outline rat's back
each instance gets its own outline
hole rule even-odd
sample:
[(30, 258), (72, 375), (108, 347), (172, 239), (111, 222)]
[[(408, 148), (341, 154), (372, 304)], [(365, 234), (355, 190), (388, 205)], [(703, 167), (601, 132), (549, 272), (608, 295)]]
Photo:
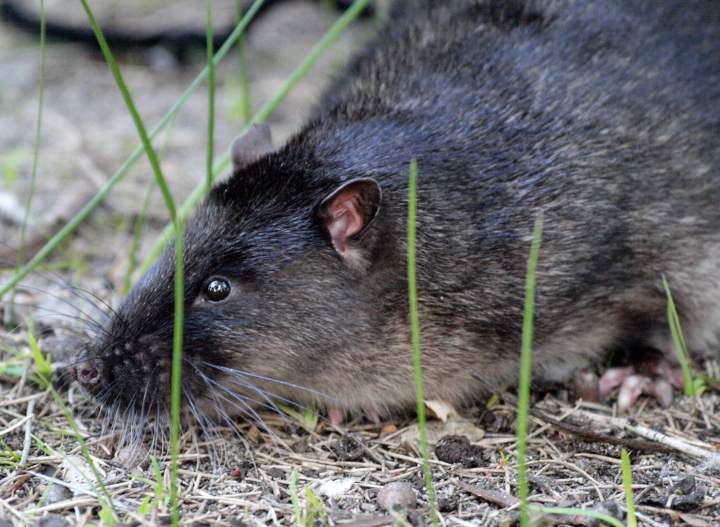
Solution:
[[(630, 342), (670, 351), (661, 278), (667, 276), (683, 314), (695, 350), (717, 350), (720, 315), (720, 3), (710, 0), (485, 1), (481, 2), (400, 2), (388, 27), (327, 94), (318, 118), (300, 137), (327, 166), (379, 180), (384, 193), (383, 207), (393, 220), (397, 240), (404, 239), (407, 167), (412, 157), (419, 166), (419, 260), (421, 296), (425, 292), (425, 343), (444, 350), (446, 363), (474, 361), (479, 371), (492, 367), (495, 379), (514, 376), (519, 338), (528, 237), (536, 218), (543, 216), (544, 232), (539, 275), (537, 333), (540, 377), (557, 378), (607, 349)], [(486, 374), (477, 374), (480, 383), (493, 384)], [(492, 349), (488, 357), (478, 353), (474, 349)]]

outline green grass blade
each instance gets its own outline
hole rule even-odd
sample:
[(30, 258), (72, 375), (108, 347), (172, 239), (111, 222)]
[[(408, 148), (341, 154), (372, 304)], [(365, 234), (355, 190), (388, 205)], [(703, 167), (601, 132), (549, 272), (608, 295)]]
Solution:
[(517, 436), (518, 491), (520, 500), (520, 523), (522, 527), (529, 525), (528, 502), (529, 493), (526, 460), (531, 374), (533, 329), (536, 279), (536, 270), (542, 234), (542, 220), (538, 219), (535, 224), (527, 267), (522, 335), (521, 359), (518, 401)]
[[(369, 0), (356, 0), (331, 27), (309, 53), (302, 62), (294, 71), (274, 97), (264, 105), (255, 115), (251, 122), (258, 123), (263, 122), (269, 117), (295, 86), (307, 73), (320, 57), (338, 38), (344, 29), (357, 17), (367, 4)], [(207, 183), (204, 179), (193, 191), (179, 209), (179, 217), (185, 221), (193, 209), (207, 194), (209, 190)], [(144, 274), (158, 257), (172, 236), (172, 226), (168, 225), (150, 250), (148, 255), (140, 269), (140, 273)], [(213, 171), (215, 176), (229, 168), (230, 152), (228, 148), (221, 157), (217, 160)]]
[(431, 518), (433, 526), (439, 526), (439, 521), (437, 515), (435, 497), (432, 480), (432, 474), (429, 462), (429, 451), (425, 411), (425, 401), (421, 361), (419, 312), (417, 292), (416, 269), (416, 228), (417, 206), (417, 160), (412, 160), (410, 164), (408, 186), (407, 258), (407, 272), (411, 330), (411, 338), (414, 374), (414, 380), (416, 391), (418, 424), (421, 454), (423, 459), (423, 471), (426, 489), (431, 512)]
[[(249, 86), (249, 77), (245, 51), (245, 40), (242, 36), (237, 42), (238, 52), (239, 70), (241, 105), (241, 116), (243, 124), (248, 125), (252, 122), (252, 103)], [(239, 19), (242, 15), (242, 0), (237, 0), (237, 15)]]
[(591, 510), (578, 509), (574, 508), (552, 507), (543, 507), (531, 506), (530, 508), (549, 515), (576, 516), (581, 516), (596, 519), (604, 522), (614, 527), (626, 527), (621, 521), (607, 514)]
[(632, 483), (632, 472), (630, 458), (627, 450), (623, 448), (621, 452), (622, 467), (623, 473), (623, 486), (625, 491), (627, 507), (627, 523), (628, 527), (637, 527), (637, 520), (635, 512)]
[(88, 447), (73, 416), (71, 411), (52, 385), (51, 380), (51, 365), (49, 361), (49, 354), (45, 357), (41, 351), (31, 328), (28, 329), (29, 344), (34, 362), (39, 372), (36, 379), (40, 384), (42, 388), (50, 393), (56, 403), (60, 408), (71, 429), (72, 433), (79, 445), (82, 455), (90, 468), (96, 481), (89, 483), (93, 486), (97, 485), (100, 490), (97, 494), (102, 503), (101, 493), (105, 500), (103, 506), (112, 511), (113, 516), (117, 521), (117, 512), (113, 504), (110, 494), (105, 485), (101, 474), (94, 462), (92, 458)]
[(156, 181), (161, 190), (167, 208), (173, 223), (175, 223), (177, 214), (175, 204), (166, 181), (162, 173), (159, 161), (148, 134), (116, 61), (87, 1), (81, 0), (84, 9), (102, 52), (108, 64), (128, 110), (132, 118), (151, 166)]
[(215, 73), (215, 67), (213, 58), (214, 54), (213, 29), (212, 20), (212, 0), (207, 0), (207, 20), (206, 39), (207, 57), (208, 79), (208, 103), (207, 136), (207, 145), (206, 174), (208, 187), (212, 186), (213, 176), (214, 140), (215, 116), (215, 90), (216, 86)]
[(183, 224), (179, 220), (176, 224), (175, 253), (175, 283), (174, 296), (175, 300), (174, 311), (173, 345), (171, 391), (171, 465), (170, 492), (172, 512), (172, 520), (173, 526), (179, 525), (178, 488), (178, 469), (180, 426), (182, 354), (184, 311), (184, 261)]
[[(30, 273), (61, 245), (64, 240), (82, 224), (87, 218), (106, 198), (115, 186), (121, 181), (140, 158), (144, 151), (143, 146), (139, 144), (121, 166), (80, 211), (57, 232), (36, 254), (29, 262), (25, 265), (6, 283), (0, 289), (0, 298), (14, 288)], [(206, 79), (209, 73), (207, 67), (205, 67), (160, 121), (152, 130), (149, 135), (153, 138), (169, 125), (186, 102)], [(224, 58), (237, 40), (243, 33), (265, 0), (255, 0), (242, 19), (215, 55), (214, 61), (215, 65)]]
[(30, 190), (26, 201), (24, 216), (20, 231), (20, 240), (16, 262), (18, 270), (20, 268), (24, 253), (24, 247), (28, 222), (30, 215), (32, 202), (36, 188), (37, 173), (42, 137), (42, 128), (44, 101), (45, 85), (46, 45), (46, 19), (45, 0), (40, 0), (40, 57), (38, 99), (35, 134), (33, 153), (33, 161), (31, 171), (31, 175)]
[[(46, 17), (45, 0), (40, 0), (40, 55), (38, 99), (32, 168), (31, 173), (30, 189), (26, 201), (24, 215), (20, 230), (19, 244), (16, 259), (16, 273), (20, 271), (24, 255), (27, 227), (31, 211), (32, 203), (36, 188), (37, 174), (42, 136), (42, 129), (45, 87), (46, 43)], [(14, 319), (14, 298), (12, 298), (10, 304), (10, 319)]]
[(132, 286), (132, 277), (137, 266), (138, 260), (137, 256), (140, 245), (141, 237), (144, 230), (146, 220), (155, 187), (152, 183), (146, 193), (140, 215), (139, 215), (133, 230), (133, 236), (128, 257), (128, 266), (123, 280), (122, 293), (126, 297)]
[[(153, 171), (156, 182), (160, 188), (175, 230), (175, 278), (174, 297), (175, 301), (173, 335), (172, 378), (171, 385), (171, 490), (172, 522), (174, 526), (179, 525), (178, 488), (177, 479), (179, 449), (181, 384), (181, 373), (184, 303), (183, 248), (183, 233), (182, 222), (178, 221), (176, 207), (168, 186), (161, 170), (159, 161), (138, 111), (117, 64), (98, 24), (86, 0), (81, 0), (91, 26), (96, 36), (104, 56), (111, 70), (128, 109), (132, 117)], [(212, 52), (209, 51), (209, 62), (212, 66)], [(215, 68), (208, 67), (213, 73)], [(210, 84), (214, 83), (214, 74)]]
[(667, 317), (675, 350), (681, 367), (683, 378), (683, 387), (685, 395), (691, 397), (696, 395), (696, 387), (690, 364), (690, 360), (679, 317), (669, 286), (665, 276), (662, 276), (662, 282), (667, 298)]

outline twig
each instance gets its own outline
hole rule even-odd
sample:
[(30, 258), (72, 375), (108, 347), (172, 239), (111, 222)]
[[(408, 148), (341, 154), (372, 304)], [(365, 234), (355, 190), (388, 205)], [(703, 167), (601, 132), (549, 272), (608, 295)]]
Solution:
[[(589, 431), (586, 425), (577, 425), (556, 419), (539, 410), (530, 408), (530, 415), (536, 418), (546, 422), (567, 433), (580, 437), (585, 440), (592, 442), (599, 442), (628, 448), (641, 451), (666, 453), (673, 452), (675, 449), (663, 444), (657, 444), (647, 441), (629, 438), (619, 438), (607, 435)], [(510, 394), (504, 393), (501, 397), (514, 406), (517, 404), (517, 398)], [(582, 412), (583, 415), (597, 415), (586, 412)], [(613, 419), (603, 417), (601, 419)]]
[(25, 466), (29, 455), (32, 439), (32, 424), (34, 417), (34, 408), (37, 399), (31, 399), (28, 404), (26, 413), (25, 434), (19, 467)]
[(550, 416), (540, 411), (533, 409), (530, 413), (534, 417), (546, 422), (563, 431), (592, 442), (601, 442), (613, 445), (620, 446), (640, 451), (666, 453), (672, 452), (673, 449), (664, 445), (642, 440), (629, 438), (619, 438), (594, 432), (589, 432), (586, 427), (561, 421)]
[(720, 454), (715, 453), (693, 445), (682, 440), (667, 435), (642, 425), (637, 424), (633, 424), (627, 419), (616, 417), (604, 416), (582, 411), (581, 414), (593, 421), (631, 432), (664, 446), (671, 451), (677, 451), (698, 458), (709, 461), (711, 465), (720, 464)]

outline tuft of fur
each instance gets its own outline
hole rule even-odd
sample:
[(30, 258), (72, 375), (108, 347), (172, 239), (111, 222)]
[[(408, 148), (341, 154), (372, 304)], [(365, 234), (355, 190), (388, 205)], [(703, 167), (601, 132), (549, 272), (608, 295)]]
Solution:
[[(253, 418), (257, 408), (295, 401), (385, 413), (414, 407), (406, 282), (406, 183), (410, 159), (418, 160), (417, 266), (426, 397), (462, 404), (517, 378), (526, 262), (534, 220), (542, 214), (544, 231), (537, 277), (534, 379), (563, 382), (574, 369), (601, 361), (608, 350), (632, 346), (669, 349), (662, 276), (670, 283), (694, 352), (717, 352), (720, 312), (720, 4), (712, 0), (560, 0), (431, 2), (418, 0), (400, 3), (376, 40), (360, 53), (328, 91), (313, 119), (282, 148), (241, 169), (215, 188), (187, 226), (184, 394), (194, 406), (200, 401), (226, 417), (231, 407)], [(172, 326), (173, 250), (171, 246), (129, 297), (94, 350), (117, 404), (153, 406), (168, 396)], [(349, 240), (364, 265), (351, 265), (335, 250), (317, 208), (347, 181), (374, 179), (383, 193), (379, 209), (363, 231)], [(202, 289), (212, 275), (227, 277), (234, 294), (219, 305), (203, 301)]]

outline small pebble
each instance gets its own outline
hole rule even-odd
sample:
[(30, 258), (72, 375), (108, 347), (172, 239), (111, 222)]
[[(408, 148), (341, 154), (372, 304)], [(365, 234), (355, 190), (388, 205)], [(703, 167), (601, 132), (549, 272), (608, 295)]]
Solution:
[(388, 483), (379, 492), (377, 498), (377, 504), (383, 509), (387, 511), (409, 509), (415, 508), (416, 504), (416, 496), (412, 487), (409, 483), (402, 481)]
[(36, 527), (70, 527), (70, 524), (62, 517), (58, 515), (48, 515), (38, 520), (34, 525)]
[(73, 497), (72, 491), (65, 486), (56, 483), (52, 483), (45, 494), (43, 502), (43, 505), (49, 505), (64, 501), (69, 499)]

